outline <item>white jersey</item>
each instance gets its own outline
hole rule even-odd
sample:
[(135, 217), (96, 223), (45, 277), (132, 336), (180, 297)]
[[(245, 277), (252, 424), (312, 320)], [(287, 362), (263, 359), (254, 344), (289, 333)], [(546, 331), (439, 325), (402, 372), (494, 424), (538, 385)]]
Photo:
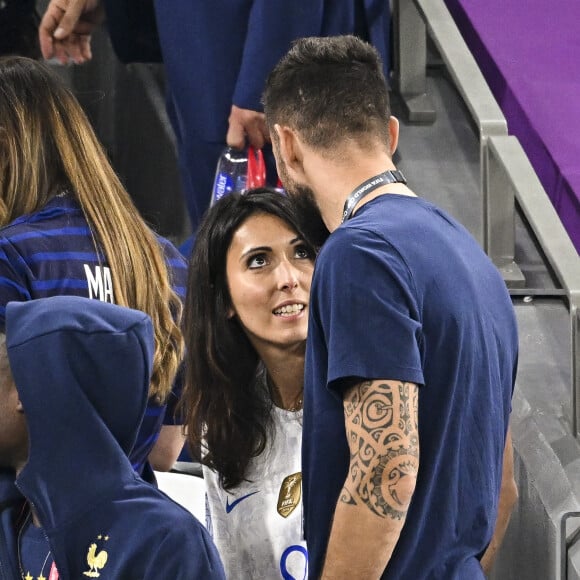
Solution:
[(204, 477), (206, 484), (206, 501), (207, 525), (223, 560), (227, 578), (231, 580), (246, 579), (267, 579), (302, 580), (306, 578), (308, 558), (302, 531), (302, 490), (301, 461), (302, 411), (293, 412), (273, 407), (274, 436), (262, 454), (251, 461), (248, 467), (247, 479), (231, 492), (224, 491), (219, 484), (219, 478), (215, 472), (204, 466)]

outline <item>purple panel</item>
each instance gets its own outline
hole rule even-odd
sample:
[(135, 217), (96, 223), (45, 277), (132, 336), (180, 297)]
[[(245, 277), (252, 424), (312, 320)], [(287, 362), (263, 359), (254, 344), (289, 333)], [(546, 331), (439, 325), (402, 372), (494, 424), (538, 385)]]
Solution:
[(580, 34), (578, 26), (580, 19), (580, 2), (576, 0), (524, 0), (446, 0), (447, 5), (468, 45), (479, 65), (508, 122), (509, 133), (518, 137), (521, 143), (576, 247), (580, 252)]

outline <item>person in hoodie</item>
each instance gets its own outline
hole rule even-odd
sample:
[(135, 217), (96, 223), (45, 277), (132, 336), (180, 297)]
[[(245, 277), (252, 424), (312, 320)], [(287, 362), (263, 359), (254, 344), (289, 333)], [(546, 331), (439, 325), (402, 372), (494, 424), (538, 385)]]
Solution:
[(6, 335), (0, 335), (0, 580), (101, 578), (131, 580), (164, 579), (225, 579), (221, 561), (209, 535), (194, 516), (135, 474), (127, 455), (133, 447), (146, 408), (154, 353), (154, 332), (149, 316), (139, 311), (84, 298), (59, 296), (19, 303), (11, 301), (6, 310)]
[(146, 462), (153, 452), (154, 468), (169, 470), (184, 444), (181, 429), (174, 419), (173, 406), (179, 397), (175, 377), (182, 358), (182, 338), (179, 323), (186, 276), (185, 262), (170, 242), (156, 236), (144, 222), (110, 164), (77, 100), (58, 75), (43, 64), (24, 57), (0, 57), (0, 330), (4, 323), (4, 308), (9, 301), (24, 301), (56, 295), (76, 295), (114, 303), (143, 311), (151, 317), (155, 334), (155, 349), (149, 405), (130, 459), (139, 474), (149, 467)]

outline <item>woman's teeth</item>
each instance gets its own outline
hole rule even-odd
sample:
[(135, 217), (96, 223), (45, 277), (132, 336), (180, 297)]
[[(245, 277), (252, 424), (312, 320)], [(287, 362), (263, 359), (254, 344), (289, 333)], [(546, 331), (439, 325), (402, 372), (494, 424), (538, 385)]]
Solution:
[(275, 315), (287, 316), (291, 316), (300, 313), (304, 308), (304, 304), (294, 304), (290, 305), (286, 305), (276, 309), (274, 312)]

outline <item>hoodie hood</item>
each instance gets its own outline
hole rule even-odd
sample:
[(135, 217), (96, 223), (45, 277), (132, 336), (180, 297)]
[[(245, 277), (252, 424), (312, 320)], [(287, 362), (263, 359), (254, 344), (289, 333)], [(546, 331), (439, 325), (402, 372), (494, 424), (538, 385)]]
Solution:
[(15, 483), (23, 493), (34, 505), (44, 528), (56, 527), (58, 523), (80, 515), (94, 499), (102, 498), (122, 484), (123, 480), (136, 477), (127, 456), (133, 446), (146, 408), (154, 349), (152, 324), (148, 316), (141, 312), (94, 300), (69, 296), (59, 296), (33, 301), (8, 304), (6, 311), (6, 344), (12, 374), (23, 406), (29, 433), (29, 460)]

